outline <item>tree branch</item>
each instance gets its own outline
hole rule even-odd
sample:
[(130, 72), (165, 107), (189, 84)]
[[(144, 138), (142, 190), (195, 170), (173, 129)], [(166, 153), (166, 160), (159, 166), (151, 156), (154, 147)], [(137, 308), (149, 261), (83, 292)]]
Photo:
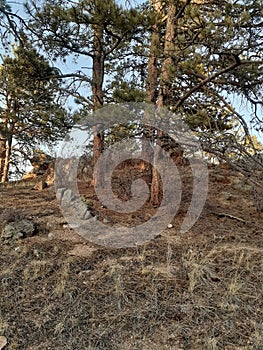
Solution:
[(194, 93), (199, 90), (204, 86), (219, 76), (224, 74), (234, 69), (242, 64), (242, 63), (238, 57), (238, 60), (235, 56), (236, 60), (236, 62), (230, 66), (223, 69), (211, 75), (204, 79), (197, 85), (188, 91), (177, 103), (174, 108), (176, 109), (180, 107), (184, 102), (187, 98), (188, 98)]
[(61, 74), (57, 74), (46, 76), (45, 77), (38, 79), (41, 80), (57, 79), (72, 78), (77, 78), (86, 82), (90, 83), (92, 82), (91, 78), (88, 77), (82, 74), (80, 73), (82, 72), (79, 72), (75, 73)]
[[(214, 91), (213, 90), (213, 95), (217, 95), (216, 96), (227, 108), (230, 111), (237, 116), (237, 117), (241, 123), (245, 131), (246, 137), (247, 135), (250, 139), (250, 135), (249, 130), (247, 124), (245, 120), (230, 104), (218, 93)], [(252, 140), (250, 140), (252, 144), (253, 144)]]

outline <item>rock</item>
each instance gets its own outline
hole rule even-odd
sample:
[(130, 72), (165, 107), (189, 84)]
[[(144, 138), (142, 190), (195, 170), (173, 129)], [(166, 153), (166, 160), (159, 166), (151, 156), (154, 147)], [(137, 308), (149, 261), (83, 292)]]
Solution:
[(36, 228), (34, 223), (29, 220), (25, 219), (20, 221), (15, 222), (11, 222), (5, 225), (5, 226), (2, 231), (1, 238), (6, 242), (8, 242), (22, 238), (33, 236)]
[(88, 211), (87, 206), (83, 211), (78, 213), (78, 217), (79, 219), (88, 220), (92, 218), (93, 218), (93, 216), (89, 210)]
[(22, 176), (22, 180), (29, 180), (36, 179), (38, 175), (31, 170), (32, 171), (30, 171)]
[(84, 220), (88, 220), (92, 218), (93, 216), (90, 211), (87, 210), (87, 211), (84, 217)]
[(75, 210), (71, 213), (74, 215), (79, 219), (84, 220), (88, 220), (92, 218), (93, 218), (93, 216), (88, 209), (87, 205), (84, 202), (77, 198), (76, 194), (70, 189), (63, 188), (59, 188), (56, 193), (57, 198), (62, 205), (65, 205), (69, 207), (71, 207)]
[(62, 197), (61, 202), (63, 202), (65, 204), (71, 204), (74, 200), (75, 202), (76, 196), (71, 189), (66, 189), (63, 194)]
[(88, 211), (88, 209), (86, 205), (82, 202), (81, 201), (77, 201), (73, 203), (73, 206), (76, 211), (77, 215), (77, 216), (79, 219), (83, 219), (85, 218)]
[(4, 348), (7, 344), (7, 338), (4, 336), (0, 336), (0, 350)]
[(81, 223), (77, 222), (71, 222), (70, 224), (69, 222), (69, 227), (72, 229), (80, 228), (81, 227)]
[(50, 240), (52, 240), (56, 237), (55, 236), (53, 232), (49, 232), (51, 233), (48, 233), (48, 239)]
[(60, 203), (61, 202), (65, 191), (66, 191), (66, 188), (62, 187), (64, 188), (61, 188), (57, 189), (56, 194), (57, 199)]
[(51, 156), (40, 150), (36, 150), (38, 151), (35, 151), (33, 156), (30, 160), (31, 163), (33, 167), (33, 172), (39, 174), (44, 174), (47, 170), (49, 168), (50, 164), (53, 160), (53, 159)]
[(54, 228), (54, 224), (50, 222), (47, 222), (46, 225), (46, 229), (49, 230), (50, 230)]
[(171, 229), (172, 227), (173, 229), (173, 225), (171, 223), (167, 225), (167, 228)]

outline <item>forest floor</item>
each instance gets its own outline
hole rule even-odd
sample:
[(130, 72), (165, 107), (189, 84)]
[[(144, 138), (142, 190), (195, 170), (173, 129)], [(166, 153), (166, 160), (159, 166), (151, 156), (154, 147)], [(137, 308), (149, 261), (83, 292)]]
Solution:
[[(254, 207), (252, 189), (242, 176), (229, 169), (215, 168), (209, 170), (209, 189), (206, 203), (199, 219), (187, 233), (180, 233), (180, 224), (187, 210), (187, 204), (191, 198), (191, 182), (189, 178), (189, 170), (186, 166), (181, 172), (183, 187), (182, 204), (173, 222), (173, 227), (165, 230), (154, 239), (134, 248), (112, 248), (100, 246), (86, 240), (69, 227), (61, 212), (52, 186), (38, 192), (28, 187), (0, 188), (0, 216), (6, 208), (12, 208), (22, 213), (36, 224), (38, 229), (35, 235), (7, 245), (0, 242), (0, 336), (5, 336), (8, 343), (4, 349), (13, 350), (74, 350), (103, 350), (166, 350), (195, 349), (258, 350), (263, 349), (263, 213), (257, 213)], [(98, 202), (94, 190), (85, 183), (80, 183), (80, 190), (86, 201), (100, 220), (107, 219), (111, 224), (128, 222), (119, 214), (112, 214)], [(131, 219), (141, 221), (148, 218), (155, 209), (145, 206)], [(114, 182), (117, 190), (128, 188), (120, 182), (122, 178), (120, 173)]]

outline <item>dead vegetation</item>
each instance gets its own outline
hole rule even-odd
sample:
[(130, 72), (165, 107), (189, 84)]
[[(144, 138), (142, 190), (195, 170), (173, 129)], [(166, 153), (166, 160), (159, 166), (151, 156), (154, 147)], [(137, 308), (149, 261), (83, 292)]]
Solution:
[[(191, 230), (183, 235), (179, 233), (180, 222), (186, 210), (183, 204), (173, 223), (173, 229), (167, 230), (153, 240), (136, 248), (117, 249), (100, 247), (84, 241), (65, 225), (51, 187), (39, 193), (25, 188), (1, 189), (0, 213), (10, 206), (30, 217), (42, 228), (36, 236), (24, 239), (8, 246), (0, 245), (0, 289), (1, 297), (0, 320), (0, 335), (6, 336), (8, 343), (5, 349), (12, 350), (62, 349), (115, 350), (119, 349), (154, 350), (206, 349), (249, 350), (259, 350), (263, 348), (263, 304), (262, 213), (256, 213), (253, 203), (253, 189), (243, 184), (243, 179), (230, 170), (214, 169), (210, 171), (210, 185), (207, 203), (199, 220)], [(98, 211), (100, 206), (91, 190), (86, 190), (86, 199), (93, 210)], [(191, 185), (186, 182), (183, 198), (187, 199)], [(228, 216), (220, 216), (215, 213), (225, 213), (244, 220), (240, 221)], [(100, 213), (101, 219), (109, 214), (105, 208)]]

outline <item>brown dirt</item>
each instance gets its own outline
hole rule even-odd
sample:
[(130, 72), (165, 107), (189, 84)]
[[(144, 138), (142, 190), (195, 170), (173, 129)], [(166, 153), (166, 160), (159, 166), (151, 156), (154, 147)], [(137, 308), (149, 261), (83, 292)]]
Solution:
[[(85, 240), (69, 228), (61, 213), (52, 187), (39, 191), (24, 187), (0, 188), (0, 214), (8, 207), (22, 212), (37, 224), (38, 232), (34, 237), (23, 239), (7, 246), (0, 243), (0, 293), (1, 297), (0, 314), (0, 336), (5, 336), (8, 342), (6, 349), (13, 350), (78, 349), (101, 350), (134, 349), (138, 350), (223, 349), (231, 350), (244, 349), (263, 349), (263, 261), (262, 256), (263, 214), (256, 213), (253, 203), (253, 192), (242, 177), (231, 170), (218, 168), (210, 169), (209, 192), (206, 204), (199, 219), (189, 232), (181, 234), (179, 229), (191, 198), (190, 168), (184, 167), (181, 172), (183, 187), (182, 204), (173, 222), (173, 228), (165, 230), (162, 234), (151, 241), (135, 248), (116, 249), (97, 246)], [(102, 208), (93, 190), (84, 183), (79, 183), (80, 191), (85, 200), (100, 220), (107, 218), (111, 223), (136, 224), (148, 218), (157, 209), (147, 205), (132, 216), (123, 216)], [(120, 171), (113, 181), (117, 195), (123, 198), (129, 198), (129, 184), (132, 180)]]

